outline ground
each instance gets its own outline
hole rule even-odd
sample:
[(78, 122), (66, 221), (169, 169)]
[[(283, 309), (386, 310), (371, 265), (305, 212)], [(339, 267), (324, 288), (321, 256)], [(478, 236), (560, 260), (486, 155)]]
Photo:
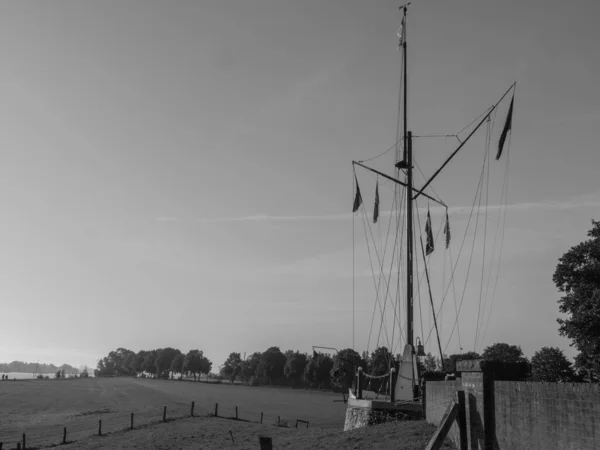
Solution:
[[(62, 443), (63, 428), (67, 427), (67, 440), (74, 443), (62, 447), (66, 449), (134, 448), (145, 449), (190, 448), (259, 448), (259, 435), (273, 437), (273, 448), (312, 449), (339, 448), (393, 448), (422, 449), (433, 434), (435, 428), (423, 422), (405, 422), (342, 432), (345, 409), (339, 394), (281, 388), (262, 388), (160, 380), (121, 378), (100, 379), (0, 381), (0, 442), (4, 442), (4, 449), (14, 448), (25, 432), (28, 448), (42, 448)], [(239, 421), (207, 416), (214, 413), (215, 403), (218, 403), (218, 416), (235, 417), (235, 408), (237, 404)], [(163, 406), (167, 406), (167, 423), (162, 423)], [(195, 418), (190, 418), (191, 401), (195, 402)], [(130, 427), (131, 413), (134, 412), (134, 430), (125, 430)], [(309, 422), (309, 427), (301, 423), (295, 428), (297, 418)], [(99, 419), (102, 421), (102, 436), (98, 436)], [(278, 420), (290, 428), (275, 426)], [(262, 411), (264, 424), (259, 424)]]

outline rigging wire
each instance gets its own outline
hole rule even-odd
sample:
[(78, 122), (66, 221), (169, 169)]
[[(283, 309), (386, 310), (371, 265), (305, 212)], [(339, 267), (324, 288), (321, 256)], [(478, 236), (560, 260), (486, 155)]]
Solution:
[(508, 200), (508, 181), (509, 167), (510, 147), (512, 135), (512, 131), (508, 139), (505, 175), (503, 186), (504, 206), (504, 214), (503, 221), (501, 242), (500, 247), (499, 260), (493, 292), (490, 308), (483, 335), (482, 342), (485, 340), (485, 336), (487, 332), (493, 306), (496, 295), (496, 288), (497, 288), (500, 270), (500, 264), (504, 243), (505, 232), (506, 226), (507, 208)]
[[(385, 328), (385, 324), (383, 320), (384, 314), (384, 309), (382, 309), (379, 297), (379, 292), (377, 288), (377, 284), (375, 280), (375, 272), (373, 266), (372, 257), (369, 243), (367, 233), (368, 220), (365, 220), (366, 214), (364, 206), (364, 202), (361, 208), (364, 214), (363, 221), (364, 230), (365, 234), (365, 238), (367, 242), (367, 249), (369, 256), (369, 260), (371, 268), (374, 283), (376, 291), (376, 301), (379, 306), (381, 312), (382, 320), (383, 327)], [(388, 333), (386, 327), (386, 335)], [(377, 250), (375, 247), (375, 253)], [(389, 340), (389, 335), (388, 338)]]
[[(476, 324), (476, 330), (473, 351), (475, 351), (477, 346), (477, 341), (479, 333), (481, 307), (482, 301), (485, 270), (485, 256), (486, 252), (487, 230), (488, 195), (489, 191), (489, 152), (492, 126), (490, 118), (488, 116), (488, 120), (486, 134), (485, 152), (484, 161), (484, 171), (487, 165), (486, 195), (484, 229), (484, 236), (482, 258), (480, 287), (480, 291), (478, 305), (478, 310)], [(479, 201), (480, 206), (483, 195), (481, 193)], [(478, 217), (480, 213), (480, 208), (478, 208)], [(483, 190), (483, 184), (482, 186), (482, 192)]]
[[(483, 166), (482, 170), (470, 213), (469, 217), (461, 245), (459, 249), (459, 253), (456, 261), (452, 271), (451, 277), (454, 277), (455, 272), (458, 265), (466, 239), (468, 231), (470, 225), (477, 200), (479, 194), (483, 176)], [(438, 310), (438, 315), (446, 299), (450, 286), (448, 286), (445, 291), (440, 306)], [(471, 253), (468, 269), (467, 276), (468, 281), (468, 273), (469, 273), (472, 260), (473, 251), (474, 247), (473, 246)], [(448, 345), (456, 327), (457, 320), (455, 320), (449, 339)], [(464, 299), (465, 290), (463, 292), (458, 312), (460, 313)], [(428, 341), (432, 331), (431, 329), (426, 341)], [(466, 282), (465, 284), (465, 288), (466, 290)]]
[[(352, 228), (352, 268), (353, 272), (352, 285), (352, 348), (355, 349), (355, 216), (353, 213)], [(352, 185), (353, 199), (355, 196), (355, 188), (356, 172), (355, 167), (356, 166), (352, 165), (353, 173)]]

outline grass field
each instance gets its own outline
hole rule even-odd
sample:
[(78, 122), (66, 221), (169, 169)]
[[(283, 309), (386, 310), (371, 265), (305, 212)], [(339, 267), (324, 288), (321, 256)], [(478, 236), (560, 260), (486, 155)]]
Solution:
[[(280, 388), (260, 388), (163, 380), (120, 378), (92, 378), (71, 380), (21, 380), (0, 382), (0, 442), (4, 443), (4, 450), (14, 448), (25, 432), (28, 448), (43, 448), (62, 443), (63, 427), (67, 427), (67, 441), (74, 442), (63, 448), (226, 448), (258, 448), (258, 435), (273, 436), (274, 448), (423, 448), (435, 429), (422, 422), (390, 424), (342, 433), (345, 405), (338, 394)], [(167, 406), (167, 419), (189, 417), (191, 401), (195, 401), (195, 413), (198, 417), (162, 423), (163, 406)], [(224, 417), (234, 417), (237, 404), (239, 418), (248, 422), (206, 417), (213, 412), (215, 403), (219, 404), (218, 415)], [(309, 428), (294, 428), (297, 419), (309, 421)], [(291, 428), (275, 427), (279, 415)], [(135, 430), (126, 432), (133, 411)], [(98, 436), (98, 420), (102, 420), (103, 436)], [(258, 424), (262, 411), (263, 425)]]

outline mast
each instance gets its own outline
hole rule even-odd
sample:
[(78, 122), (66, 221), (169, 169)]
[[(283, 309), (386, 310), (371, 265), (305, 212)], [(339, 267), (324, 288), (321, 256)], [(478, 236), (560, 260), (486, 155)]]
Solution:
[(407, 4), (403, 8), (403, 26), (402, 35), (403, 57), (404, 80), (403, 93), (403, 128), (404, 160), (407, 172), (407, 186), (406, 190), (407, 208), (407, 248), (406, 250), (407, 264), (407, 334), (406, 341), (407, 345), (413, 346), (413, 210), (412, 206), (413, 202), (412, 149), (412, 133), (408, 131), (407, 104), (407, 55), (406, 28)]

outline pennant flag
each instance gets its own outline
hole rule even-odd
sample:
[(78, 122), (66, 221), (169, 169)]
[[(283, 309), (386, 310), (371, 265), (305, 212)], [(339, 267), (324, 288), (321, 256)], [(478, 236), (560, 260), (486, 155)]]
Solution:
[(378, 180), (376, 186), (375, 201), (373, 217), (373, 222), (376, 224), (379, 216), (379, 203), (378, 184)]
[(450, 232), (449, 217), (447, 212), (446, 214), (446, 221), (444, 229), (444, 233), (446, 237), (446, 249), (450, 248), (449, 247), (451, 236)]
[(353, 212), (356, 212), (360, 206), (362, 202), (362, 199), (356, 175), (355, 174), (356, 186), (356, 194), (353, 207)]
[(431, 219), (429, 209), (428, 211), (426, 224), (425, 231), (427, 236), (426, 251), (426, 255), (428, 255), (434, 251), (434, 245), (432, 231), (431, 223)]
[(402, 46), (404, 42), (405, 21), (405, 18), (403, 18), (399, 29), (397, 34), (398, 38), (398, 50), (401, 50)]
[(500, 160), (499, 159), (502, 153), (504, 144), (509, 130), (510, 132), (512, 128), (513, 102), (514, 102), (514, 94), (513, 94), (506, 121), (499, 140), (498, 151), (496, 156), (496, 160)]

